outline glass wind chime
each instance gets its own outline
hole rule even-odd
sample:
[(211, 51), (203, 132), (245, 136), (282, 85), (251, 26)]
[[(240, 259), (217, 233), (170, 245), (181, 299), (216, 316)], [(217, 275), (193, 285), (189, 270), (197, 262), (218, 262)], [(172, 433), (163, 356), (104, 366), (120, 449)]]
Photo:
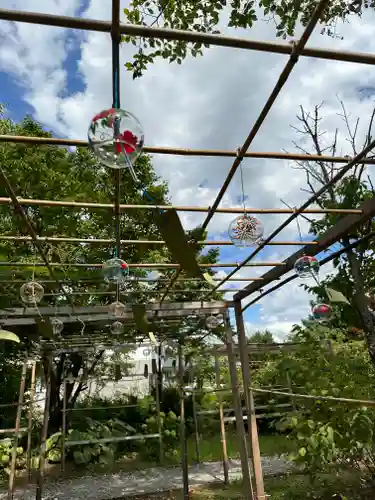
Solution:
[[(116, 107), (102, 111), (94, 116), (89, 125), (88, 136), (89, 145), (101, 163), (112, 169), (128, 169), (134, 182), (139, 185), (139, 180), (134, 167), (135, 162), (143, 150), (144, 140), (144, 133), (141, 124), (132, 113)], [(129, 265), (117, 255), (103, 264), (103, 278), (107, 283), (117, 285), (117, 299), (109, 307), (109, 311), (117, 318), (123, 317), (126, 309), (124, 304), (119, 301), (119, 290), (126, 280), (129, 273)], [(122, 322), (117, 319), (110, 327), (111, 333), (117, 335), (122, 333), (124, 329)]]
[[(300, 278), (305, 279), (312, 277), (318, 286), (321, 287), (319, 280), (319, 275), (320, 265), (315, 256), (303, 255), (295, 261), (294, 270)], [(321, 323), (329, 321), (331, 319), (333, 311), (331, 305), (324, 303), (319, 303), (313, 306), (311, 313), (314, 320)], [(300, 240), (302, 243), (302, 235), (298, 217), (297, 214), (296, 221)]]
[(241, 185), (243, 209), (244, 211), (243, 215), (238, 216), (229, 224), (228, 233), (229, 238), (234, 245), (238, 247), (247, 247), (259, 244), (261, 242), (264, 232), (264, 228), (262, 222), (257, 218), (251, 215), (247, 214), (246, 209), (244, 187), (242, 164), (240, 164)]

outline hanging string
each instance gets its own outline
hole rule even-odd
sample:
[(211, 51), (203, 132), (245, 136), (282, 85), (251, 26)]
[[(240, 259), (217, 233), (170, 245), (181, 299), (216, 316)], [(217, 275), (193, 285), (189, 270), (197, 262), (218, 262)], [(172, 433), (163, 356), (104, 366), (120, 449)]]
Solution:
[[(303, 241), (301, 229), (299, 219), (299, 213), (296, 218), (296, 222), (299, 238), (300, 242), (302, 243)], [(297, 207), (295, 207), (294, 209), (296, 212), (297, 208)]]
[(241, 182), (242, 200), (244, 212), (244, 216), (246, 216), (246, 210), (245, 199), (244, 182), (243, 175), (242, 162), (240, 165), (240, 174)]

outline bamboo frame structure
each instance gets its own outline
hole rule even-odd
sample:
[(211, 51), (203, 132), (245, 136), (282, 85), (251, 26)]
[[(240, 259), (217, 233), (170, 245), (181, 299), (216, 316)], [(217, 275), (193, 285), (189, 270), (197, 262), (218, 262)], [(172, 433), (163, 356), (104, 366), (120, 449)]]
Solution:
[[(82, 309), (74, 307), (72, 298), (55, 272), (55, 268), (88, 268), (94, 270), (100, 268), (102, 264), (52, 263), (47, 257), (43, 243), (61, 243), (114, 245), (119, 258), (122, 246), (137, 245), (165, 245), (164, 241), (120, 240), (120, 216), (122, 211), (141, 210), (156, 210), (205, 213), (206, 217), (201, 227), (202, 234), (215, 214), (243, 213), (244, 209), (219, 207), (229, 185), (240, 164), (247, 158), (261, 158), (300, 161), (325, 161), (344, 165), (330, 181), (298, 208), (292, 209), (248, 208), (245, 213), (290, 214), (288, 218), (281, 224), (241, 263), (201, 264), (201, 269), (233, 268), (225, 279), (217, 281), (207, 294), (206, 299), (228, 281), (252, 281), (249, 286), (235, 292), (234, 301), (219, 306), (196, 304), (179, 304), (174, 308), (164, 300), (172, 293), (173, 284), (186, 279), (178, 277), (182, 271), (181, 263), (130, 263), (129, 268), (150, 269), (177, 269), (172, 278), (157, 280), (168, 283), (159, 304), (151, 304), (147, 311), (147, 318), (151, 320), (163, 318), (180, 321), (194, 310), (208, 314), (223, 314), (226, 334), (225, 349), (216, 349), (215, 356), (227, 355), (229, 364), (243, 479), (244, 498), (248, 500), (266, 500), (261, 467), (253, 393), (263, 392), (288, 396), (293, 399), (302, 398), (354, 404), (375, 405), (375, 402), (353, 400), (296, 394), (291, 392), (252, 388), (248, 355), (255, 351), (246, 344), (243, 319), (241, 300), (282, 276), (291, 269), (296, 259), (307, 249), (313, 256), (328, 248), (355, 227), (375, 216), (375, 199), (369, 200), (360, 207), (347, 210), (309, 208), (331, 186), (337, 182), (357, 164), (374, 165), (375, 159), (366, 157), (375, 145), (375, 140), (353, 158), (266, 152), (249, 152), (248, 150), (300, 57), (308, 57), (375, 65), (375, 55), (305, 47), (329, 0), (319, 1), (301, 38), (292, 44), (271, 43), (204, 33), (133, 25), (120, 23), (120, 0), (112, 0), (112, 18), (110, 22), (0, 9), (0, 19), (28, 23), (95, 31), (112, 35), (112, 73), (113, 107), (120, 107), (119, 83), (120, 77), (119, 47), (122, 34), (168, 40), (190, 41), (225, 47), (233, 47), (289, 55), (288, 60), (270, 96), (242, 146), (238, 151), (197, 150), (163, 147), (144, 147), (144, 153), (235, 158), (215, 201), (208, 207), (143, 205), (126, 205), (120, 203), (120, 174), (117, 170), (114, 175), (115, 194), (113, 203), (94, 203), (57, 200), (37, 200), (18, 198), (4, 171), (0, 168), (0, 181), (10, 197), (0, 197), (0, 204), (12, 206), (18, 214), (28, 235), (0, 235), (0, 241), (32, 242), (43, 262), (32, 263), (16, 262), (0, 262), (0, 268), (16, 268), (47, 267), (51, 280), (69, 302), (70, 308), (59, 308), (59, 318), (65, 323), (86, 322), (100, 325), (115, 318), (99, 307)], [(102, 209), (114, 211), (115, 238), (92, 239), (57, 236), (41, 236), (37, 235), (24, 206), (61, 207), (96, 211)], [(343, 216), (337, 225), (317, 240), (303, 243), (303, 248), (284, 262), (253, 262), (254, 257), (268, 245), (291, 245), (302, 246), (301, 242), (278, 242), (273, 239), (300, 215), (305, 213), (317, 214), (335, 213)], [(48, 368), (46, 376), (46, 393), (36, 500), (42, 499), (51, 387), (50, 379), (52, 360), (49, 342), (41, 342), (42, 351), (48, 358)], [(40, 308), (39, 311), (1, 310), (2, 324), (21, 327), (35, 323), (35, 318), (56, 316), (56, 308)], [(179, 348), (179, 382), (181, 394), (181, 443), (184, 500), (189, 496), (185, 437), (182, 345), (180, 341)], [(88, 147), (88, 142), (68, 139), (26, 137), (1, 135), (0, 142), (20, 144)], [(247, 414), (249, 420), (250, 440), (246, 440), (236, 367), (236, 360), (239, 353)], [(262, 277), (231, 279), (242, 267), (269, 266), (274, 268)], [(228, 308), (235, 308), (239, 344), (235, 346), (228, 318)], [(20, 416), (23, 405), (24, 385), (20, 393), (15, 427), (16, 437), (20, 426)], [(201, 241), (197, 244), (204, 246), (231, 246), (229, 241)], [(85, 341), (79, 339), (72, 347), (87, 348), (94, 339), (87, 336)], [(12, 454), (12, 471), (8, 495), (9, 500), (13, 497), (14, 467)], [(129, 309), (122, 320), (133, 326), (133, 314)], [(94, 338), (101, 349), (110, 345), (107, 339)], [(223, 446), (223, 467), (226, 480), (228, 476), (226, 453)], [(262, 297), (294, 278), (288, 278), (262, 294)], [(67, 408), (63, 408), (63, 426), (65, 434)], [(249, 468), (249, 453), (253, 464), (254, 482)], [(223, 408), (219, 408), (221, 425), (224, 425)], [(87, 441), (70, 442), (70, 446), (93, 442)], [(271, 346), (264, 349), (278, 351), (280, 347)], [(160, 425), (158, 434), (143, 437), (160, 437)], [(222, 438), (225, 442), (225, 430), (221, 429)], [(115, 293), (119, 299), (120, 295), (118, 288)], [(254, 304), (259, 297), (248, 304)], [(126, 436), (130, 440), (136, 436)]]
[(23, 363), (20, 382), (19, 396), (16, 416), (14, 434), (12, 451), (11, 460), (11, 465), (9, 477), (8, 490), (8, 500), (13, 500), (14, 487), (17, 452), (19, 433), (21, 420), (21, 416), (25, 389), (26, 379), (27, 365), (28, 363), (26, 359)]

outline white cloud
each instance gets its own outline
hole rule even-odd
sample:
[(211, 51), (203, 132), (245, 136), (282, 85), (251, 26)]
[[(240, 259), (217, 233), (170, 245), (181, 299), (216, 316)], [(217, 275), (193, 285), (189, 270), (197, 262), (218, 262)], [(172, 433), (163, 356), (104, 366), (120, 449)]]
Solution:
[[(159, 60), (149, 68), (142, 79), (133, 81), (131, 74), (123, 70), (121, 74), (121, 90), (122, 106), (135, 114), (143, 124), (147, 145), (213, 149), (235, 149), (243, 143), (270, 93), (287, 58), (279, 55), (214, 47), (206, 51), (203, 58), (186, 60), (180, 67)], [(0, 22), (0, 70), (10, 73), (21, 87), (23, 100), (33, 107), (35, 118), (60, 135), (85, 139), (88, 124), (93, 114), (111, 105), (111, 45), (109, 35), (98, 33), (79, 33), (52, 27)], [(329, 131), (322, 140), (328, 141), (337, 126), (344, 131), (342, 121), (337, 115), (341, 108), (335, 94), (341, 95), (351, 112), (352, 123), (358, 115), (363, 120), (358, 133), (363, 136), (373, 104), (370, 99), (359, 99), (358, 88), (375, 86), (375, 71), (372, 66), (301, 58), (250, 149), (254, 151), (294, 151), (293, 140), (299, 140), (294, 130), (287, 125), (297, 123), (295, 116), (301, 103), (308, 109), (325, 100), (323, 127)], [(233, 158), (190, 157), (154, 155), (154, 164), (158, 174), (168, 181), (173, 204), (208, 206), (212, 204), (231, 166)], [(292, 168), (288, 161), (245, 159), (243, 163), (244, 181), (248, 207), (273, 208), (282, 207), (281, 198), (294, 207), (306, 199), (304, 173)], [(308, 310), (308, 297), (293, 283), (276, 293), (269, 295), (262, 306), (262, 322), (282, 332)], [(366, 12), (361, 20), (357, 19), (339, 28), (344, 40), (333, 39), (314, 34), (308, 45), (345, 50), (375, 52), (375, 40), (372, 34), (375, 17), (374, 12)], [(56, 1), (28, 0), (4, 0), (2, 7), (72, 16), (77, 13), (81, 3), (77, 0)], [(81, 50), (77, 65), (84, 88), (82, 92), (67, 94), (67, 48), (77, 47)], [(209, 226), (210, 238), (228, 239), (226, 233), (228, 225), (234, 216), (221, 214), (214, 216)], [(268, 40), (274, 40), (274, 25), (261, 23), (250, 31), (236, 30), (235, 35)], [(110, 11), (105, 1), (91, 0), (82, 16), (97, 19), (110, 19)], [(241, 195), (239, 171), (220, 206), (241, 206), (237, 198)], [(286, 215), (259, 215), (264, 224), (266, 236), (275, 229)], [(181, 217), (186, 228), (191, 228), (203, 221), (205, 213), (182, 213)], [(280, 261), (295, 249), (289, 247), (271, 247), (266, 259)], [(278, 236), (279, 240), (298, 240), (297, 226), (294, 222)], [(261, 276), (268, 268), (246, 268), (237, 273), (238, 277)], [(350, 148), (343, 133), (339, 140), (341, 154), (351, 154)], [(121, 51), (122, 62), (129, 60), (134, 46), (122, 46)], [(306, 233), (308, 224), (301, 218), (302, 231)], [(230, 282), (231, 286), (243, 286), (243, 282)], [(226, 33), (233, 34), (233, 30), (225, 29)]]

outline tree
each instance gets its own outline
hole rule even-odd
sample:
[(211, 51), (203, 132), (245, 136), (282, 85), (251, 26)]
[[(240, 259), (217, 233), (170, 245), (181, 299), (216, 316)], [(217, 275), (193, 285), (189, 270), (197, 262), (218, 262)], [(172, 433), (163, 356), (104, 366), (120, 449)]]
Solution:
[(275, 342), (273, 335), (270, 331), (266, 330), (264, 332), (260, 331), (257, 331), (248, 338), (248, 343), (262, 343), (271, 344)]
[[(126, 21), (136, 25), (198, 31), (198, 32), (215, 34), (220, 33), (218, 27), (224, 16), (228, 27), (249, 29), (258, 21), (272, 22), (275, 26), (277, 36), (284, 39), (294, 36), (296, 27), (299, 23), (306, 26), (317, 3), (316, 0), (252, 0), (223, 0), (198, 2), (194, 0), (132, 0), (129, 7), (124, 9)], [(127, 43), (131, 42), (137, 48), (132, 62), (127, 62), (125, 66), (128, 70), (133, 72), (133, 78), (141, 77), (148, 65), (160, 57), (169, 61), (181, 64), (187, 55), (197, 56), (203, 54), (203, 47), (210, 47), (199, 42), (173, 41), (139, 37), (133, 37), (125, 35), (122, 40)], [(354, 16), (361, 16), (364, 9), (375, 8), (375, 0), (334, 0), (329, 3), (322, 15), (321, 22), (323, 26), (322, 33), (332, 37), (337, 37), (336, 25), (339, 20), (348, 20)]]
[[(323, 400), (325, 396), (337, 398), (368, 400), (374, 400), (375, 370), (367, 354), (364, 343), (358, 340), (348, 341), (342, 329), (336, 329), (307, 320), (302, 327), (296, 326), (289, 339), (299, 343), (295, 351), (279, 353), (272, 361), (262, 366), (255, 375), (254, 383), (261, 387), (268, 385), (276, 386), (284, 383), (285, 372), (289, 373), (295, 393), (324, 397), (320, 399), (295, 399), (295, 409), (282, 419), (279, 429), (288, 431), (289, 438), (295, 442), (295, 451), (291, 457), (303, 466), (314, 477), (317, 471), (334, 464), (342, 467), (345, 471), (349, 465), (368, 475), (367, 479), (373, 480), (375, 472), (374, 432), (375, 413), (373, 407), (329, 400)], [(329, 349), (326, 344), (327, 339), (332, 340)]]
[[(91, 151), (85, 148), (79, 148), (72, 153), (65, 147), (1, 143), (0, 148), (1, 165), (18, 197), (37, 199), (86, 201), (102, 203), (114, 200), (113, 170), (100, 166)], [(54, 270), (59, 279), (66, 282), (68, 296), (72, 291), (86, 294), (70, 296), (76, 306), (108, 304), (114, 301), (114, 296), (104, 294), (111, 291), (101, 278), (101, 272), (92, 268), (70, 267), (69, 263), (103, 263), (114, 255), (113, 244), (103, 245), (67, 243), (53, 244), (45, 243), (44, 249), (49, 261), (64, 264)], [(39, 236), (50, 237), (62, 236), (76, 238), (115, 238), (113, 211), (104, 209), (95, 210), (29, 205), (24, 208)], [(0, 240), (0, 261), (11, 263), (2, 269), (5, 278), (1, 284), (0, 307), (4, 308), (22, 304), (19, 298), (19, 284), (14, 280), (29, 281), (34, 275), (36, 280), (42, 281), (49, 278), (46, 267), (34, 267), (41, 259), (31, 242)], [(62, 380), (67, 373), (75, 377), (82, 374), (99, 376), (111, 369), (103, 360), (104, 352), (93, 353), (75, 352), (54, 357), (51, 378), (50, 432), (59, 428), (63, 403), (61, 393)], [(160, 240), (160, 232), (148, 210), (132, 210), (120, 214), (121, 239), (133, 239)], [(164, 204), (168, 202), (167, 184), (159, 180), (153, 171), (150, 155), (141, 155), (136, 164), (137, 173), (141, 181), (156, 203)], [(170, 254), (162, 245), (130, 245), (122, 249), (121, 256), (128, 263), (170, 262)], [(20, 124), (4, 118), (0, 108), (0, 134), (48, 137), (52, 135), (30, 117), (26, 117)], [(11, 205), (1, 204), (0, 209), (0, 235), (28, 236)], [(144, 285), (135, 279), (127, 288), (127, 301), (144, 303), (149, 301), (151, 291), (159, 292), (159, 283)], [(126, 170), (121, 177), (121, 203), (134, 204), (145, 204), (142, 193), (136, 189)], [(53, 306), (68, 304), (67, 299), (50, 283), (44, 283), (45, 293), (43, 304)], [(29, 350), (45, 334), (36, 327), (15, 330)], [(67, 383), (67, 407), (71, 407), (86, 387), (83, 382), (77, 386)], [(82, 326), (75, 323), (71, 326), (65, 325), (63, 332), (65, 338), (81, 332)], [(104, 333), (103, 329), (87, 323), (83, 334)], [(129, 330), (120, 337), (125, 342), (133, 342), (136, 330)], [(208, 255), (201, 257), (211, 262), (215, 261), (218, 252), (211, 250)], [(148, 275), (145, 270), (135, 270), (132, 274), (134, 278)], [(30, 264), (27, 268), (15, 267), (11, 262), (25, 262)], [(1, 185), (0, 196), (8, 197), (7, 191)], [(46, 375), (48, 367), (47, 359), (43, 358), (43, 368)], [(205, 281), (196, 286), (196, 292), (201, 287), (208, 289)], [(95, 296), (95, 291), (105, 293)]]
[[(321, 282), (319, 286), (310, 287), (319, 300), (327, 301), (326, 286), (341, 291), (349, 300), (352, 306), (340, 305), (340, 314), (335, 318), (336, 326), (343, 325), (363, 329), (372, 361), (375, 366), (375, 321), (366, 294), (374, 288), (375, 276), (372, 253), (374, 249), (374, 242), (370, 239), (332, 262), (336, 272)], [(366, 200), (373, 197), (374, 190), (364, 164), (358, 164), (341, 181), (328, 189), (316, 202), (321, 209), (348, 209), (357, 207)], [(341, 137), (338, 128), (333, 134), (331, 143), (321, 125), (321, 104), (311, 112), (307, 112), (301, 105), (298, 117), (299, 126), (293, 127), (302, 137), (302, 141), (293, 143), (304, 154), (313, 153), (319, 155), (329, 154), (336, 156)], [(308, 189), (303, 189), (310, 195), (316, 193), (322, 185), (328, 183), (340, 168), (337, 164), (323, 161), (296, 161), (296, 168), (304, 170)], [(349, 121), (349, 115), (342, 101), (340, 101), (342, 112), (339, 116), (342, 118), (346, 131), (346, 143), (350, 148), (346, 156), (354, 156), (371, 142), (375, 110), (372, 111), (364, 137), (359, 136), (359, 117), (352, 125)], [(311, 232), (316, 235), (322, 234), (346, 215), (329, 213), (319, 220), (311, 220)], [(345, 248), (353, 241), (369, 234), (375, 226), (371, 219), (366, 224), (343, 237), (340, 242)]]

